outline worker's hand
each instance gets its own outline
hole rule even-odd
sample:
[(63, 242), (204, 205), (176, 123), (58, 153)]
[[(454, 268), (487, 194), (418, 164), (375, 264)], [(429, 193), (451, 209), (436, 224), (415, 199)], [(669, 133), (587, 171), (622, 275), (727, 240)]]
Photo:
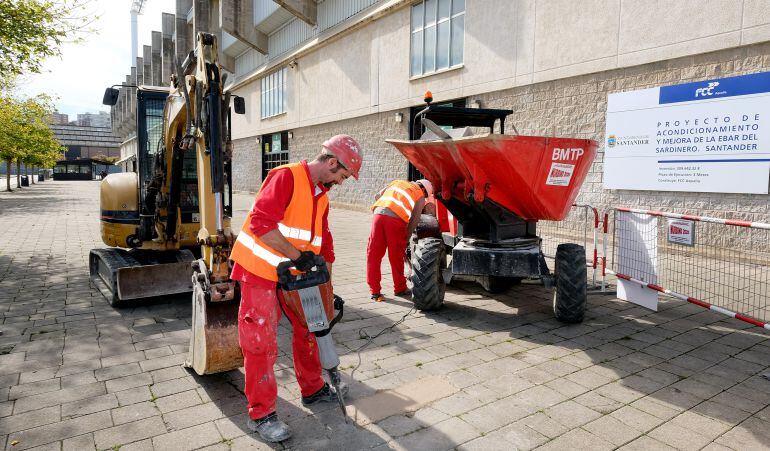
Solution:
[(293, 263), (296, 269), (303, 272), (307, 272), (315, 266), (316, 266), (315, 259), (315, 254), (311, 251), (303, 251), (297, 259), (292, 260)]

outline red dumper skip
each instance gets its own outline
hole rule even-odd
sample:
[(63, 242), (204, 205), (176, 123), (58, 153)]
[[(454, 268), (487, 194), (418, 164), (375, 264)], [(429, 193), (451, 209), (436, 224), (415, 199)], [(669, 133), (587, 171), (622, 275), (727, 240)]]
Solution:
[[(488, 292), (500, 292), (525, 279), (539, 278), (547, 286), (555, 287), (554, 310), (557, 319), (570, 323), (582, 322), (586, 304), (586, 261), (584, 247), (571, 243), (560, 244), (557, 250), (553, 275), (548, 269), (536, 228), (538, 220), (561, 220), (566, 217), (590, 168), (597, 151), (597, 143), (593, 140), (504, 134), (505, 120), (512, 110), (465, 108), (432, 105), (430, 95), (425, 95), (428, 106), (417, 114), (412, 125), (415, 130), (427, 129), (419, 141), (388, 140), (434, 185), (438, 217), (424, 215), (410, 246), (414, 303), (420, 310), (439, 309), (443, 303), (445, 285), (454, 278), (477, 280)], [(496, 121), (500, 123), (500, 134), (493, 133)], [(489, 131), (473, 135), (473, 131), (485, 128)], [(451, 255), (451, 264), (447, 267), (447, 255)]]

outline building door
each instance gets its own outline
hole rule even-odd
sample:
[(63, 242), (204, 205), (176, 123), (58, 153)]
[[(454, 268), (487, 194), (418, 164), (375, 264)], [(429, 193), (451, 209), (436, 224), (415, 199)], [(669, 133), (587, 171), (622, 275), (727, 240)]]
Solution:
[[(416, 115), (426, 107), (422, 105), (410, 108), (409, 133), (409, 140), (417, 140), (425, 131), (425, 127), (420, 123), (415, 124)], [(410, 163), (408, 163), (408, 181), (414, 181), (423, 178), (423, 175)], [(454, 100), (436, 105), (443, 106), (448, 106), (461, 108), (466, 107), (466, 98)]]
[(261, 140), (262, 162), (262, 180), (264, 180), (268, 172), (272, 169), (278, 166), (289, 163), (288, 134), (287, 131), (272, 134), (262, 135)]

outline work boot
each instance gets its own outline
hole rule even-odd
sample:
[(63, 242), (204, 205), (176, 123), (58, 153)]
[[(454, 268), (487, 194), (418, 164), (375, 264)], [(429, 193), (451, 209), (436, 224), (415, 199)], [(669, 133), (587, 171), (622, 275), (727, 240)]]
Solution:
[[(333, 388), (326, 382), (324, 386), (315, 393), (307, 397), (302, 397), (302, 405), (307, 406), (322, 402), (337, 402), (337, 395)], [(343, 400), (350, 389), (347, 384), (343, 382), (340, 382), (340, 390)]]
[(382, 302), (385, 298), (382, 294), (378, 293), (371, 295), (371, 299), (375, 301), (376, 302)]
[(394, 293), (394, 295), (398, 297), (407, 298), (411, 297), (412, 293), (410, 289), (406, 288), (406, 289)]
[(256, 420), (249, 418), (247, 425), (250, 430), (259, 434), (261, 438), (267, 442), (275, 443), (287, 440), (291, 436), (291, 432), (287, 424), (278, 419), (277, 414), (274, 412), (264, 417)]

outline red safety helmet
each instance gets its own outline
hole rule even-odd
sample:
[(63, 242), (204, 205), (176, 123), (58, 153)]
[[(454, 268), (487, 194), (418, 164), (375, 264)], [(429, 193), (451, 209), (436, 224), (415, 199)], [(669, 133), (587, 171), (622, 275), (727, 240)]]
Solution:
[(323, 143), (324, 153), (334, 155), (342, 165), (350, 172), (357, 181), (363, 158), (363, 153), (361, 147), (358, 142), (348, 135), (342, 134), (331, 137)]

